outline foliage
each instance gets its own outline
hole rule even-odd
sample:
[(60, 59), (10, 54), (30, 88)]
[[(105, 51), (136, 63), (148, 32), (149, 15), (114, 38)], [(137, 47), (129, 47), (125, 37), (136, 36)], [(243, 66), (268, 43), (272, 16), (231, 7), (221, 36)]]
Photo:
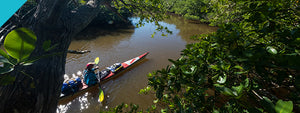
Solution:
[(95, 19), (94, 18), (90, 25), (98, 26), (101, 25), (101, 26), (108, 25), (113, 25), (111, 24), (118, 25), (128, 25), (128, 18), (133, 15), (127, 10), (129, 9), (124, 8), (120, 8), (118, 11), (116, 8), (110, 9), (106, 8), (104, 5), (100, 5), (102, 6), (98, 6), (101, 8), (101, 12), (99, 13)]
[(0, 81), (1, 85), (6, 85), (11, 83), (14, 82), (15, 78), (8, 75), (9, 72), (13, 71), (15, 66), (20, 65), (27, 65), (31, 63), (32, 62), (28, 62), (27, 59), (35, 47), (36, 37), (32, 31), (28, 29), (24, 28), (19, 28), (10, 32), (6, 37), (4, 43), (4, 47), (8, 54), (7, 54), (2, 50), (0, 50), (1, 56), (0, 60), (3, 65), (3, 67), (0, 67), (0, 73), (2, 76), (0, 77)]
[(234, 0), (179, 0), (181, 1), (175, 0), (167, 0), (163, 3), (167, 10), (167, 11), (173, 13), (181, 15), (188, 19), (199, 20), (203, 22), (208, 22), (212, 25), (216, 26), (220, 24), (231, 22), (236, 22), (240, 21), (245, 18), (241, 17), (243, 16), (245, 12), (244, 8), (249, 8), (249, 4), (247, 3), (251, 3), (250, 1)]
[(182, 15), (187, 18), (189, 19), (198, 20), (204, 19), (207, 13), (206, 11), (210, 8), (206, 7), (209, 6), (209, 1), (211, 0), (179, 0), (181, 1), (175, 0), (166, 0), (165, 2), (164, 0), (164, 5), (170, 13), (171, 12), (172, 12), (176, 14)]
[[(26, 66), (30, 65), (35, 61), (41, 58), (43, 58), (49, 56), (49, 55), (42, 56), (32, 59), (28, 59), (31, 54), (35, 48), (35, 44), (37, 39), (36, 35), (29, 29), (25, 28), (19, 28), (12, 30), (6, 37), (4, 41), (4, 47), (6, 51), (6, 52), (1, 49), (0, 50), (0, 61), (2, 65), (0, 68), (0, 75), (1, 73), (0, 80), (0, 84), (3, 85), (7, 85), (12, 83), (15, 79), (15, 77), (9, 76), (9, 73), (14, 70), (17, 66)], [(48, 41), (44, 42), (43, 47), (45, 51), (48, 51), (56, 47), (58, 45), (55, 45), (51, 46), (51, 41)], [(30, 77), (30, 76), (25, 73), (21, 71), (23, 74)]]
[(112, 3), (114, 3), (114, 7), (119, 8), (119, 11), (121, 8), (125, 8), (129, 10), (129, 12), (130, 12), (136, 16), (138, 16), (140, 19), (138, 23), (137, 25), (136, 23), (136, 27), (140, 27), (144, 25), (145, 22), (150, 23), (154, 22), (153, 23), (157, 26), (156, 30), (168, 33), (173, 33), (165, 27), (159, 24), (159, 21), (161, 21), (166, 18), (168, 18), (168, 15), (166, 15), (166, 11), (164, 5), (162, 5), (162, 1), (160, 0), (121, 0), (117, 0)]
[(147, 109), (144, 111), (140, 109), (139, 110), (139, 105), (134, 104), (130, 104), (130, 105), (122, 103), (122, 104), (115, 106), (117, 107), (112, 108), (107, 111), (100, 111), (100, 113), (118, 113), (122, 112), (131, 113), (141, 113), (148, 112), (146, 113), (153, 112), (157, 112), (156, 110), (156, 106), (153, 105), (152, 107)]
[(168, 60), (173, 64), (165, 68), (149, 74), (149, 86), (141, 91), (143, 92), (150, 90), (155, 91), (157, 100), (154, 102), (163, 105), (163, 111), (170, 112), (265, 112), (290, 112), (294, 110), (299, 110), (299, 106), (300, 94), (299, 90), (300, 55), (299, 48), (300, 50), (299, 8), (299, 4), (297, 0), (288, 1), (284, 0), (268, 1), (241, 1), (237, 0), (233, 1), (222, 0), (223, 2), (240, 5), (240, 15), (233, 15), (237, 12), (231, 12), (231, 17), (226, 18), (239, 18), (238, 22), (228, 21), (228, 23), (222, 24), (217, 32), (211, 34), (199, 36), (199, 43), (191, 44), (187, 45), (185, 50), (182, 51), (182, 57), (176, 60)]
[(18, 62), (22, 61), (23, 60), (29, 56), (34, 49), (35, 47), (35, 43), (37, 39), (33, 32), (31, 30), (24, 28), (20, 28), (12, 31), (7, 35), (7, 37), (4, 42), (4, 47), (8, 53), (9, 54), (14, 58), (18, 60)]
[(139, 106), (134, 104), (130, 104), (130, 106), (127, 105), (129, 104), (126, 104), (122, 103), (122, 104), (115, 107), (116, 108), (112, 108), (108, 111), (104, 111), (106, 112), (102, 111), (99, 113), (114, 113), (123, 112), (134, 113), (138, 113), (136, 112), (142, 113), (142, 111), (138, 111)]

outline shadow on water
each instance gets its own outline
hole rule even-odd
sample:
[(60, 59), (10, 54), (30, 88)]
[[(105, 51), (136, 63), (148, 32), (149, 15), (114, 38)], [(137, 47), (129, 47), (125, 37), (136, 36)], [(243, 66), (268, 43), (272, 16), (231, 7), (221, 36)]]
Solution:
[(177, 34), (183, 38), (181, 39), (183, 39), (188, 42), (193, 42), (193, 40), (189, 37), (200, 34), (205, 34), (213, 32), (217, 30), (219, 28), (217, 27), (212, 27), (207, 24), (204, 24), (199, 21), (195, 20), (187, 20), (174, 15), (175, 16), (170, 16), (170, 18), (163, 21), (166, 23), (171, 24), (173, 24), (177, 27), (175, 28), (180, 30), (181, 31)]
[(120, 34), (129, 33), (133, 33), (134, 31), (134, 26), (130, 24), (131, 25), (124, 25), (115, 27), (117, 26), (115, 25), (111, 25), (95, 26), (89, 26), (83, 30), (79, 33), (78, 33), (76, 37), (73, 38), (73, 40), (92, 40), (102, 36), (106, 36), (108, 35), (115, 36), (119, 36)]

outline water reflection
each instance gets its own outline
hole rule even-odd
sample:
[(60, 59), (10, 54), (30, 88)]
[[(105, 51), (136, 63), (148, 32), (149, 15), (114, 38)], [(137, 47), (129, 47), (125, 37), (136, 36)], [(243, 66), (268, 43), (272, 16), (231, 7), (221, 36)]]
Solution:
[(190, 20), (186, 20), (177, 16), (170, 16), (170, 18), (165, 20), (164, 22), (169, 24), (173, 24), (177, 27), (175, 28), (180, 30), (178, 34), (180, 36), (187, 42), (194, 42), (190, 37), (194, 35), (210, 33), (215, 31), (219, 28), (215, 27), (211, 27), (206, 24), (202, 24), (201, 22), (197, 21)]
[[(69, 49), (76, 50), (89, 50), (92, 52), (85, 54), (67, 54), (66, 73), (70, 76), (80, 70), (84, 69), (86, 63), (92, 61), (97, 57), (100, 57), (100, 67), (104, 68), (116, 62), (122, 62), (137, 56), (148, 51), (150, 54), (145, 58), (148, 60), (133, 68), (122, 75), (103, 84), (102, 87), (106, 96), (105, 101), (102, 106), (98, 101), (98, 89), (90, 91), (69, 102), (59, 103), (57, 112), (64, 113), (72, 113), (76, 112), (89, 113), (94, 113), (119, 105), (123, 102), (128, 104), (132, 103), (137, 104), (144, 109), (151, 106), (154, 95), (142, 95), (138, 94), (139, 90), (147, 86), (147, 74), (153, 71), (165, 67), (171, 63), (167, 59), (176, 59), (180, 57), (180, 51), (184, 49), (187, 43), (192, 43), (193, 41), (189, 39), (190, 36), (199, 33), (212, 31), (215, 29), (202, 24), (189, 23), (178, 17), (172, 17), (170, 19), (160, 23), (169, 28), (174, 33), (167, 36), (169, 37), (161, 37), (162, 32), (157, 32), (153, 39), (151, 36), (154, 31), (155, 33), (155, 24), (147, 23), (143, 27), (132, 29), (122, 29), (115, 31), (106, 30), (105, 35), (101, 35), (102, 29), (93, 29), (84, 35), (80, 35), (77, 37), (87, 37), (88, 40), (73, 40)], [(137, 18), (132, 18), (133, 22), (137, 22)]]
[(76, 98), (65, 103), (64, 102), (60, 102), (58, 106), (57, 113), (75, 113), (91, 111), (100, 111), (100, 109), (102, 106), (102, 104), (96, 101), (99, 99), (95, 97), (97, 97), (97, 92), (93, 91), (94, 92), (87, 92), (80, 96), (79, 96)]

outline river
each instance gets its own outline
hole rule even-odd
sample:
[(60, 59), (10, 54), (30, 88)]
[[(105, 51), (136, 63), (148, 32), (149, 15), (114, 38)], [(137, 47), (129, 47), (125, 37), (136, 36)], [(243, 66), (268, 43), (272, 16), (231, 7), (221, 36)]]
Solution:
[[(216, 27), (209, 27), (208, 25), (195, 22), (188, 21), (176, 16), (171, 16), (171, 18), (159, 23), (167, 27), (174, 33), (168, 35), (167, 37), (160, 35), (163, 33), (155, 31), (155, 26), (153, 23), (146, 23), (143, 27), (127, 29), (101, 29), (95, 28), (87, 30), (84, 34), (77, 35), (77, 39), (86, 39), (84, 40), (73, 40), (69, 48), (71, 50), (90, 50), (91, 52), (84, 54), (68, 54), (66, 64), (66, 74), (70, 76), (75, 73), (84, 69), (87, 62), (93, 62), (96, 57), (100, 58), (99, 68), (104, 68), (116, 62), (121, 62), (126, 61), (139, 55), (146, 52), (150, 53), (142, 63), (123, 74), (107, 82), (102, 85), (105, 95), (105, 102), (101, 104), (97, 101), (98, 97), (98, 89), (84, 94), (68, 102), (64, 102), (59, 104), (57, 109), (57, 113), (97, 113), (101, 110), (109, 109), (124, 102), (128, 104), (132, 103), (137, 104), (144, 109), (152, 105), (154, 96), (153, 94), (143, 95), (145, 94), (138, 94), (139, 90), (147, 86), (147, 74), (165, 67), (171, 63), (167, 59), (176, 59), (180, 57), (181, 52), (185, 47), (186, 44), (196, 42), (190, 39), (190, 36), (203, 33), (208, 33), (216, 30)], [(136, 18), (132, 18), (132, 23), (137, 23), (138, 19)], [(157, 32), (152, 39), (151, 35), (155, 32)]]

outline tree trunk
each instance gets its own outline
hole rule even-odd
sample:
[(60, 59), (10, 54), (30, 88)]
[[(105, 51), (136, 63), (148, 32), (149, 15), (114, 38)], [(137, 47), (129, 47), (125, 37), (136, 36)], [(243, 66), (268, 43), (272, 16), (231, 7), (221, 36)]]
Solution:
[[(71, 38), (87, 26), (98, 13), (100, 11), (98, 7), (100, 3), (99, 0), (89, 0), (87, 4), (75, 10), (67, 10), (67, 4), (70, 0), (39, 0), (36, 12), (32, 17), (28, 24), (23, 25), (33, 30), (37, 36), (36, 48), (30, 57), (32, 58), (49, 54), (56, 54), (39, 60), (32, 65), (23, 67), (24, 66), (16, 66), (15, 70), (9, 75), (16, 77), (15, 82), (9, 86), (0, 86), (0, 113), (52, 113), (56, 112), (57, 104), (63, 80), (63, 75), (65, 72), (65, 67), (67, 50), (71, 41)], [(50, 40), (52, 45), (59, 44), (56, 48), (47, 52), (44, 51), (42, 45), (46, 40)]]

